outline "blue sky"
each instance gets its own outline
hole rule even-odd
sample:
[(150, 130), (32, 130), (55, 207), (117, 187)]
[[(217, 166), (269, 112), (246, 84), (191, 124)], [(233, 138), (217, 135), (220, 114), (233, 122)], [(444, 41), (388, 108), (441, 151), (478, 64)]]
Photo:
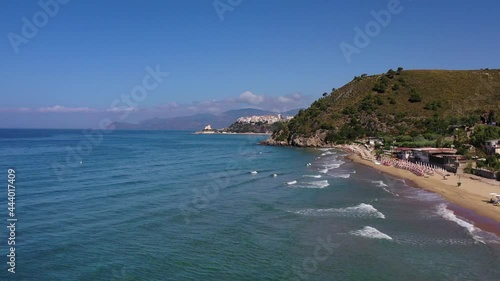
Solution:
[[(210, 112), (216, 114), (229, 109), (251, 107), (282, 111), (307, 106), (323, 93), (349, 82), (354, 75), (380, 73), (399, 66), (409, 69), (461, 69), (500, 68), (500, 2), (492, 0), (474, 2), (456, 0), (431, 1), (391, 0), (339, 1), (315, 0), (223, 0), (147, 1), (113, 0), (100, 1), (66, 0), (42, 0), (55, 12), (44, 20), (42, 13), (46, 13), (38, 1), (3, 0), (0, 4), (0, 127), (57, 128), (97, 127), (101, 119), (107, 117), (113, 120), (131, 122), (153, 117), (165, 117)], [(378, 30), (374, 29), (368, 43), (347, 59), (339, 46), (343, 42), (355, 47), (355, 26), (364, 31), (367, 24), (375, 20), (372, 12), (388, 11), (392, 18)], [(142, 84), (148, 67), (170, 73), (141, 99), (131, 106), (113, 102)], [(23, 16), (38, 29), (32, 39), (23, 35)], [(387, 5), (397, 5), (399, 13), (391, 13)], [(220, 15), (215, 7), (228, 9)], [(13, 36), (24, 41), (12, 41)]]

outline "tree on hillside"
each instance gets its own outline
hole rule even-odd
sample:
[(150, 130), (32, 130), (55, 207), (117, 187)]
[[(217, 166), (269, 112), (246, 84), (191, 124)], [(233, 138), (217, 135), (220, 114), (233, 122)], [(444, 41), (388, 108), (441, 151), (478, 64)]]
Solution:
[(387, 73), (387, 75), (385, 75), (391, 79), (395, 77), (393, 76), (396, 75), (396, 72), (392, 69), (390, 69)]
[(383, 76), (379, 79), (378, 79), (373, 88), (373, 90), (379, 93), (385, 93), (386, 89), (387, 91), (387, 85), (388, 87), (389, 79), (385, 76)]
[(325, 97), (329, 94), (325, 92), (324, 92), (323, 95), (323, 97)]
[(474, 132), (471, 136), (471, 144), (475, 146), (476, 147), (483, 147), (483, 146), (487, 140), (491, 140), (500, 138), (500, 127), (483, 125), (476, 125), (474, 128)]
[(490, 110), (488, 114), (488, 123), (491, 123), (496, 122), (496, 121), (495, 111), (494, 110)]

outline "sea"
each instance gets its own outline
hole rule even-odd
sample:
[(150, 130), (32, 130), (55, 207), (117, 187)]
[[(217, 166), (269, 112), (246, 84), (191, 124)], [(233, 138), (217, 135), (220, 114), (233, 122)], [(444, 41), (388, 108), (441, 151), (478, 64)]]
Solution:
[(330, 280), (500, 280), (500, 239), (455, 213), (449, 203), (439, 196), (414, 187), (411, 183), (379, 173), (371, 168), (352, 163), (343, 151), (332, 149), (304, 149), (258, 145), (266, 136), (242, 135), (200, 135), (179, 131), (126, 131), (1, 129), (0, 134), (0, 171), (3, 189), (0, 196), (0, 220), (4, 226), (0, 232), (0, 280)]

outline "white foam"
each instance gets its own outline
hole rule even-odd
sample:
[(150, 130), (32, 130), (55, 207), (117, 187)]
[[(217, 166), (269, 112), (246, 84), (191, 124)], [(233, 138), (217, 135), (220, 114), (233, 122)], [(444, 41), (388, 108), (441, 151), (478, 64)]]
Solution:
[(297, 181), (295, 180), (293, 181), (287, 182), (288, 185), (293, 185), (297, 183)]
[(350, 174), (339, 174), (335, 175), (331, 175), (334, 177), (339, 178), (350, 178)]
[(385, 219), (385, 215), (369, 204), (362, 203), (358, 205), (353, 207), (340, 208), (318, 209), (305, 209), (293, 212), (302, 215), (319, 216), (326, 216), (349, 217), (374, 218)]
[(441, 202), (444, 200), (443, 199), (440, 195), (423, 190), (419, 189), (412, 189), (409, 194), (404, 197), (417, 200), (419, 201), (432, 202)]
[(381, 181), (370, 181), (373, 183), (378, 185), (376, 186), (383, 187), (387, 187), (388, 185), (384, 183), (384, 182), (380, 180)]
[(345, 211), (350, 212), (348, 211), (353, 211), (364, 214), (370, 214), (378, 218), (385, 219), (385, 215), (369, 204), (362, 203), (354, 207), (349, 207), (342, 209)]
[(324, 188), (328, 186), (329, 186), (329, 182), (327, 180), (324, 180), (320, 181), (315, 181), (306, 183), (303, 187), (308, 188)]
[(484, 244), (485, 243), (477, 234), (481, 231), (474, 226), (474, 225), (459, 218), (454, 214), (454, 212), (448, 209), (446, 204), (442, 203), (437, 206), (437, 213), (442, 217), (447, 220), (454, 222), (460, 226), (466, 229), (473, 238), (475, 240)]
[(330, 169), (332, 169), (340, 167), (341, 163), (332, 163), (330, 164), (325, 164), (324, 167)]
[(355, 231), (351, 231), (350, 234), (357, 236), (369, 238), (374, 239), (379, 239), (394, 240), (390, 236), (386, 234), (381, 232), (375, 228), (374, 227), (366, 226), (363, 229)]
[(399, 197), (399, 194), (397, 194), (393, 192), (392, 192), (384, 187), (383, 186), (383, 190), (395, 196)]
[(414, 245), (418, 246), (427, 245), (471, 245), (477, 242), (470, 239), (448, 238), (441, 238), (421, 236), (417, 236), (410, 234), (405, 233), (397, 236), (393, 239), (399, 244)]
[(320, 173), (324, 173), (324, 174), (328, 173), (329, 169), (327, 168), (326, 168), (319, 170)]
[(277, 174), (273, 174), (273, 177), (277, 177), (278, 175)]
[(259, 172), (255, 171), (252, 171), (249, 173), (253, 174), (257, 174)]
[(303, 175), (303, 177), (316, 178), (320, 178), (323, 176), (319, 175)]

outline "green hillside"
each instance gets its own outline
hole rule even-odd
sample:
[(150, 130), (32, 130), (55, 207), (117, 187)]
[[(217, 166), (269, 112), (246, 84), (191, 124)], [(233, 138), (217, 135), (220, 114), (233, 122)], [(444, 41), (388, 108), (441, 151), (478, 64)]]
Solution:
[(273, 141), (283, 144), (303, 146), (294, 139), (301, 138), (314, 138), (324, 143), (341, 143), (369, 136), (391, 138), (401, 141), (414, 142), (433, 142), (447, 135), (453, 134), (452, 125), (463, 125), (472, 126), (481, 121), (494, 121), (496, 115), (500, 122), (500, 70), (459, 70), (455, 71), (445, 70), (404, 70), (400, 68), (383, 74), (369, 76), (365, 74), (356, 77), (349, 83), (314, 102), (308, 109), (302, 111), (284, 128), (273, 133)]

